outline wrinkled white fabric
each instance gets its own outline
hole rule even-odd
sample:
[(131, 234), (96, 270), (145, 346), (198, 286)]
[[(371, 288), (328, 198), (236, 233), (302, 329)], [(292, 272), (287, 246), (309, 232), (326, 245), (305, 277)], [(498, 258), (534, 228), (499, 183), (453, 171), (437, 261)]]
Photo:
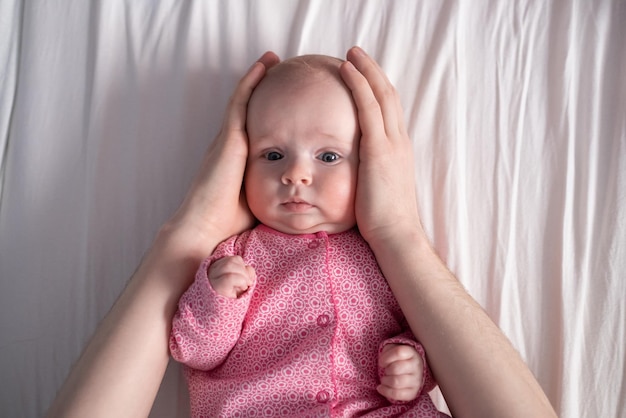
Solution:
[[(620, 417), (626, 410), (626, 308), (626, 117), (626, 3), (620, 0), (585, 2), (500, 1), (462, 2), (445, 1), (247, 0), (193, 2), (161, 1), (53, 2), (3, 0), (0, 7), (0, 416), (41, 417), (94, 329), (120, 293), (160, 225), (178, 205), (209, 142), (218, 129), (225, 104), (237, 80), (257, 57), (270, 48), (283, 58), (308, 52), (342, 56), (351, 45), (359, 44), (379, 61), (400, 93), (415, 151), (417, 179), (423, 223), (439, 252), (466, 287), (507, 334), (529, 364), (561, 417)], [(170, 369), (153, 410), (152, 417), (186, 416), (185, 388), (176, 368)]]

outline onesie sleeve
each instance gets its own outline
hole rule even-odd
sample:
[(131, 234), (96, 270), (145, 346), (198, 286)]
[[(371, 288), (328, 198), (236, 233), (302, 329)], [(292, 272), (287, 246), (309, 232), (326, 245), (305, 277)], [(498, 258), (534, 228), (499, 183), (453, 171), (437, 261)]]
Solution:
[[(384, 347), (389, 344), (402, 344), (411, 346), (417, 351), (422, 359), (424, 367), (423, 368), (423, 373), (422, 386), (417, 394), (418, 398), (421, 394), (430, 392), (436, 387), (436, 383), (427, 362), (425, 351), (421, 343), (418, 342), (410, 331), (409, 331), (385, 340), (380, 344), (379, 351), (379, 356)], [(379, 369), (379, 378), (384, 375), (384, 369)]]
[(174, 359), (192, 368), (202, 370), (210, 370), (222, 363), (239, 338), (244, 318), (248, 309), (253, 288), (248, 289), (242, 296), (236, 299), (227, 298), (216, 293), (211, 286), (208, 279), (208, 270), (211, 264), (217, 260), (226, 256), (238, 255), (240, 244), (237, 237), (233, 237), (220, 245), (211, 256), (203, 261), (196, 274), (194, 282), (182, 296), (178, 303), (178, 308), (173, 319), (169, 343), (170, 353)]

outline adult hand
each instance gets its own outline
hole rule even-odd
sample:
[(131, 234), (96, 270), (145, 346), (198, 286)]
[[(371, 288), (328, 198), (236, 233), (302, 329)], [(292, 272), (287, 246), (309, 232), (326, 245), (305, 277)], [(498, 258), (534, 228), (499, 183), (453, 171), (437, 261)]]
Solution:
[(248, 101), (253, 90), (264, 75), (266, 70), (279, 62), (278, 56), (272, 52), (266, 52), (248, 71), (239, 82), (229, 101), (221, 129), (208, 150), (198, 173), (180, 208), (161, 230), (160, 238), (169, 244), (170, 250), (187, 256), (197, 261), (209, 255), (217, 243), (252, 226), (255, 220), (249, 210), (241, 189), (248, 151), (248, 140), (246, 130), (246, 118)]
[(402, 108), (397, 92), (377, 63), (359, 47), (354, 47), (347, 52), (347, 61), (342, 64), (340, 71), (344, 81), (351, 90), (357, 107), (359, 122), (362, 134), (360, 146), (360, 161), (356, 199), (356, 217), (360, 232), (370, 244), (387, 239), (400, 233), (421, 228), (417, 207), (412, 146), (405, 127)]

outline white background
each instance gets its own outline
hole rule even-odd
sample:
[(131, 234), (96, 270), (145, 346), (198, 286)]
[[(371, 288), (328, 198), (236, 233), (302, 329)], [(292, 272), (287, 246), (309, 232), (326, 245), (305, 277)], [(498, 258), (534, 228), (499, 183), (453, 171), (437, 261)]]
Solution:
[[(537, 377), (561, 417), (625, 417), (626, 258), (626, 1), (380, 1), (115, 1), (1, 1), (0, 10), (0, 415), (7, 417), (41, 417), (96, 326), (117, 298), (160, 225), (179, 204), (204, 150), (217, 131), (226, 101), (237, 80), (258, 56), (270, 49), (285, 57), (308, 53), (321, 53), (343, 57), (350, 46), (359, 44), (378, 60), (400, 92), (416, 156), (416, 175), (424, 224), (438, 251), (469, 291), (512, 340)], [(157, 417), (184, 416), (184, 387), (174, 367), (169, 372), (152, 414)]]

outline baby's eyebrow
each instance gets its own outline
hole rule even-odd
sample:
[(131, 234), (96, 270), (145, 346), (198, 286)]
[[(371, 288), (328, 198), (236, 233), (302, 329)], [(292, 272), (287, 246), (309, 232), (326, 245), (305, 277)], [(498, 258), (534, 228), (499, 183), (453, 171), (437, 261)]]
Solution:
[(282, 137), (280, 133), (275, 131), (271, 131), (271, 132), (253, 135), (248, 134), (248, 138), (249, 142), (260, 142), (269, 141), (280, 142)]
[(268, 143), (272, 144), (276, 142), (271, 135), (265, 135), (263, 136), (248, 136), (248, 140), (249, 146), (262, 147), (267, 146)]
[(327, 136), (328, 144), (329, 147), (334, 148), (340, 148), (345, 150), (349, 150), (353, 149), (355, 145), (355, 141), (352, 139), (343, 139), (339, 137), (329, 136)]

